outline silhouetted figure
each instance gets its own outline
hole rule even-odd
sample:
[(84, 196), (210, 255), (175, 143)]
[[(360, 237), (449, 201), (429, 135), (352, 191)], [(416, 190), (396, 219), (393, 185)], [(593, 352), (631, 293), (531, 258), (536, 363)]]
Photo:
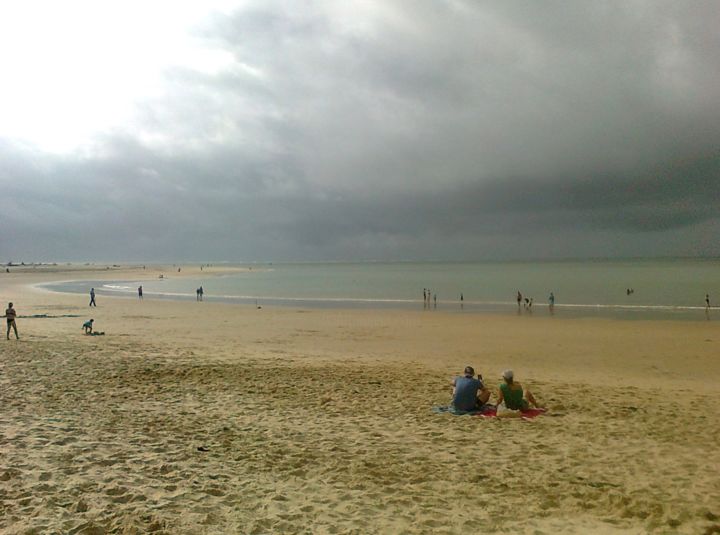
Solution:
[(95, 297), (95, 293), (94, 288), (91, 288), (90, 293), (90, 301), (89, 306), (96, 306)]
[(522, 295), (520, 291), (518, 291), (517, 294), (517, 299), (518, 309), (519, 307), (520, 309), (523, 298)]
[(711, 305), (710, 306), (710, 301), (709, 294), (706, 294), (705, 300), (706, 304), (706, 308), (708, 308), (709, 309)]
[(9, 341), (10, 329), (13, 329), (17, 340), (19, 337), (18, 332), (16, 324), (16, 312), (12, 305), (14, 303), (10, 302), (5, 312), (5, 316), (7, 323), (7, 332), (6, 336)]
[(142, 285), (138, 287), (138, 295), (139, 299), (143, 299), (143, 290)]

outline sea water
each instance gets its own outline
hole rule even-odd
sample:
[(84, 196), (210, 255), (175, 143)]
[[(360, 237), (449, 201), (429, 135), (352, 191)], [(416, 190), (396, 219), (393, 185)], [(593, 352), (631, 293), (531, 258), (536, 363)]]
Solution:
[[(54, 291), (85, 293), (93, 286), (97, 294), (137, 296), (137, 287), (142, 284), (145, 298), (196, 299), (196, 288), (203, 287), (205, 300), (265, 305), (282, 305), (312, 307), (372, 307), (423, 308), (468, 311), (517, 312), (516, 294), (520, 291), (524, 300), (519, 312), (526, 313), (524, 298), (534, 299), (530, 312), (550, 313), (549, 294), (555, 295), (554, 313), (570, 315), (608, 315), (630, 317), (665, 317), (714, 319), (705, 309), (706, 294), (720, 306), (720, 259), (622, 260), (434, 263), (430, 262), (294, 263), (244, 264), (246, 270), (198, 277), (173, 276), (173, 272), (165, 273), (162, 278), (148, 280), (72, 281), (42, 285)], [(429, 305), (423, 301), (423, 290), (431, 296)]]

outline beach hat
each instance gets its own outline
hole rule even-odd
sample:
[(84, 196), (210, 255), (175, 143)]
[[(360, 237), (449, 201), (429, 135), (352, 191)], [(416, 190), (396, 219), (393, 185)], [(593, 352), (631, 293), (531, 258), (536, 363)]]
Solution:
[(514, 374), (512, 370), (506, 370), (502, 373), (502, 377), (507, 380), (513, 380), (514, 376)]

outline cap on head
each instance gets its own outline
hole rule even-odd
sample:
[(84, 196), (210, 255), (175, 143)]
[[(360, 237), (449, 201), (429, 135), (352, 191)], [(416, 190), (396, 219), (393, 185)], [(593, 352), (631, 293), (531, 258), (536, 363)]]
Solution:
[(470, 375), (470, 376), (474, 375), (474, 368), (471, 366), (467, 366), (466, 368), (465, 366), (464, 373), (466, 375)]
[(512, 370), (505, 370), (502, 375), (502, 376), (505, 380), (512, 381), (514, 378), (514, 374)]

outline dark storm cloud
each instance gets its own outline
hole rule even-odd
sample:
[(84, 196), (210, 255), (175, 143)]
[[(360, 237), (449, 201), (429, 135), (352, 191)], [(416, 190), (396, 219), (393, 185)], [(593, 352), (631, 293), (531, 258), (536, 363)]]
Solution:
[(7, 140), (0, 144), (4, 194), (0, 199), (3, 254), (49, 258), (252, 259), (470, 258), (654, 254), (720, 254), (720, 248), (706, 238), (720, 226), (717, 211), (720, 199), (720, 88), (718, 4), (697, 2), (422, 2), (341, 4), (258, 2), (205, 21), (197, 33), (207, 45), (231, 54), (234, 64), (212, 75), (178, 67), (166, 73), (165, 95), (139, 103), (137, 124), (104, 135), (83, 152), (61, 156), (46, 154)]

